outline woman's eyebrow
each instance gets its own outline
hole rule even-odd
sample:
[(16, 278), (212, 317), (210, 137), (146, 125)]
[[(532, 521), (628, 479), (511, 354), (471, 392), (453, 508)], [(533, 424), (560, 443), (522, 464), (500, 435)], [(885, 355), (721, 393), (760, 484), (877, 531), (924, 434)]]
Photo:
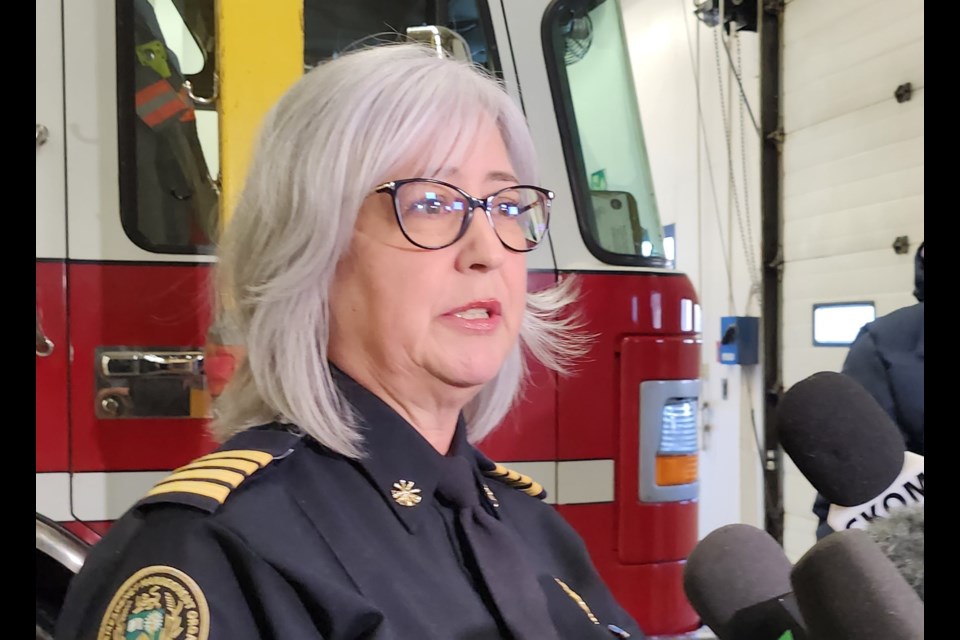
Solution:
[[(519, 183), (519, 179), (511, 173), (499, 170), (495, 170), (487, 173), (485, 177), (485, 181), (494, 181), (511, 182), (517, 184)], [(455, 167), (445, 167), (437, 172), (438, 179), (456, 179), (460, 174), (459, 169)]]
[(512, 174), (507, 172), (499, 171), (492, 171), (487, 174), (486, 179), (490, 181), (501, 181), (517, 183), (520, 181)]

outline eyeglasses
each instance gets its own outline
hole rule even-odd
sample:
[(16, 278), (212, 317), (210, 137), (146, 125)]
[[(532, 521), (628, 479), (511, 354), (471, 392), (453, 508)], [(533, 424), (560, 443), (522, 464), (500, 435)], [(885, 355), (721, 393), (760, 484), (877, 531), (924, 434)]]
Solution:
[(375, 192), (391, 194), (397, 220), (403, 234), (413, 244), (424, 249), (441, 249), (452, 245), (464, 236), (470, 224), (474, 210), (478, 207), (483, 209), (488, 220), (502, 244), (511, 251), (524, 252), (532, 250), (545, 238), (548, 229), (550, 208), (554, 196), (553, 192), (534, 186), (520, 185), (504, 188), (482, 199), (473, 197), (458, 187), (438, 180), (423, 178), (391, 181), (377, 187)]

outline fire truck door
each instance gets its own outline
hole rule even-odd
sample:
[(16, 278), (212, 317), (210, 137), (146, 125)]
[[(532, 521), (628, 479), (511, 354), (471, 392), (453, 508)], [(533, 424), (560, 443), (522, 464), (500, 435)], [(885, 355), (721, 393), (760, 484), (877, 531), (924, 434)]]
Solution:
[(68, 354), (65, 289), (66, 225), (65, 197), (63, 62), (63, 43), (60, 0), (37, 0), (36, 5), (36, 316), (36, 441), (37, 511), (55, 520), (69, 517), (68, 484), (67, 399), (67, 374)]
[(208, 53), (176, 1), (103, 2), (99, 0), (73, 0), (62, 3), (66, 190), (66, 302), (69, 321), (69, 458), (71, 518), (97, 527), (118, 517), (168, 470), (207, 451), (213, 445), (205, 433), (206, 411), (197, 359), (209, 321), (207, 285), (212, 257), (211, 237), (217, 218), (217, 190), (210, 174), (217, 171), (216, 112), (187, 96), (183, 80), (211, 65)]

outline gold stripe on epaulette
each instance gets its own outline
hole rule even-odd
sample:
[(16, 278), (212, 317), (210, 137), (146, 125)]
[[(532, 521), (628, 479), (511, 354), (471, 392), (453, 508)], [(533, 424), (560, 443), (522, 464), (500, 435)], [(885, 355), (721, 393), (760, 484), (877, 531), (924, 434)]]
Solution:
[(513, 472), (497, 462), (494, 469), (487, 472), (488, 474), (504, 478), (509, 478), (512, 474), (516, 474), (516, 472)]
[(198, 460), (173, 470), (172, 473), (179, 473), (183, 471), (189, 471), (192, 469), (229, 469), (236, 471), (245, 475), (249, 475), (261, 467), (260, 465), (249, 460), (229, 460), (222, 458), (219, 460)]
[(526, 493), (534, 497), (539, 497), (544, 491), (543, 487), (538, 483), (532, 480), (529, 488), (521, 489)]
[(247, 475), (233, 470), (213, 468), (215, 469), (189, 469), (173, 473), (161, 481), (161, 483), (171, 482), (181, 480), (213, 480), (228, 484), (232, 487), (235, 488), (246, 479)]
[(522, 475), (518, 472), (508, 469), (506, 476), (511, 482), (517, 482), (522, 480)]
[(510, 486), (523, 492), (533, 497), (540, 497), (544, 490), (542, 486), (530, 477), (505, 467), (499, 463), (495, 463), (494, 469), (485, 471), (485, 475), (499, 479), (503, 481)]
[(259, 464), (250, 460), (232, 459), (220, 458), (222, 459), (209, 460), (199, 459), (195, 461), (174, 470), (173, 473), (179, 473), (187, 470), (207, 468), (218, 468), (231, 469), (249, 475), (262, 467)]
[(151, 489), (144, 497), (173, 493), (181, 493), (192, 494), (210, 498), (222, 504), (231, 492), (256, 471), (264, 467), (274, 459), (273, 455), (267, 452), (255, 450), (232, 450), (212, 453), (201, 457), (175, 470)]
[(229, 487), (211, 482), (207, 482), (196, 480), (184, 480), (166, 483), (162, 483), (157, 485), (147, 493), (147, 497), (167, 493), (183, 493), (194, 494), (214, 499), (221, 504), (225, 501), (232, 489)]
[(223, 458), (234, 458), (250, 460), (257, 463), (262, 467), (272, 461), (274, 457), (271, 453), (255, 450), (231, 450), (216, 452), (203, 456), (198, 460), (215, 460)]

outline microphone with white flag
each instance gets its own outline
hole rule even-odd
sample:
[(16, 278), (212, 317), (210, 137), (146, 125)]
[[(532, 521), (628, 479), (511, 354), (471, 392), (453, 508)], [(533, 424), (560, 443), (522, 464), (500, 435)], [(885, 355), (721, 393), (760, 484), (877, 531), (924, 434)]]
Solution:
[(783, 395), (776, 412), (777, 429), (782, 446), (801, 472), (819, 493), (830, 502), (827, 521), (834, 530), (865, 529), (923, 600), (923, 569), (924, 457), (907, 451), (904, 439), (897, 426), (869, 392), (851, 377), (836, 372), (819, 372), (795, 384)]
[(924, 501), (924, 457), (907, 451), (904, 455), (904, 463), (900, 473), (894, 481), (876, 497), (861, 504), (846, 507), (831, 503), (827, 517), (827, 523), (835, 530), (840, 530), (853, 528), (864, 529), (874, 520), (887, 517), (893, 512), (908, 506), (922, 505)]
[(907, 451), (903, 437), (894, 423), (872, 396), (855, 380), (841, 373), (819, 372), (793, 385), (783, 396), (777, 409), (777, 428), (782, 446), (801, 472), (830, 503), (827, 521), (834, 530), (863, 529), (873, 520), (885, 517), (896, 510), (924, 503), (924, 457)]

